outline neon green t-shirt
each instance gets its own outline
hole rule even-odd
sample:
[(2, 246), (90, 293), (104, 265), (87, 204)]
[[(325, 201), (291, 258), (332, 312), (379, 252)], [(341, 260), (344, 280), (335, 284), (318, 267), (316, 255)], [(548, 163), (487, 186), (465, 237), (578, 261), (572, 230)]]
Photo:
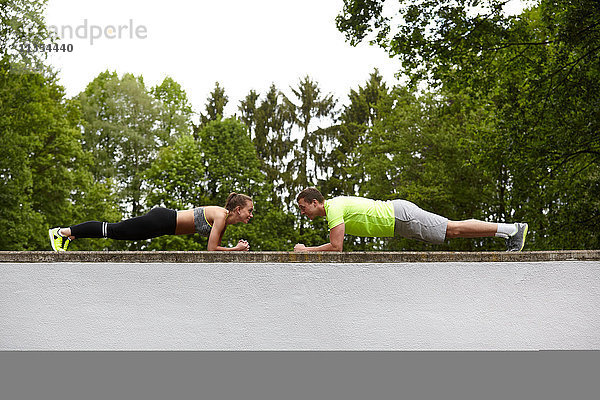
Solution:
[(329, 230), (342, 223), (345, 223), (345, 233), (353, 236), (372, 237), (393, 237), (395, 220), (393, 206), (391, 201), (385, 201), (375, 200), (359, 197), (348, 197), (342, 196), (324, 201), (324, 206), (328, 223)]

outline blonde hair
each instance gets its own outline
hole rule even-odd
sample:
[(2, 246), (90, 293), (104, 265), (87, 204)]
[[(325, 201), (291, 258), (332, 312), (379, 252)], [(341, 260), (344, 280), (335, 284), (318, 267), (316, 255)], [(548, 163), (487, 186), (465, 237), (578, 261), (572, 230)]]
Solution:
[(252, 201), (252, 198), (246, 195), (233, 192), (231, 193), (230, 193), (226, 201), (224, 208), (225, 208), (229, 211), (233, 211), (237, 206), (243, 207), (248, 203), (246, 202)]

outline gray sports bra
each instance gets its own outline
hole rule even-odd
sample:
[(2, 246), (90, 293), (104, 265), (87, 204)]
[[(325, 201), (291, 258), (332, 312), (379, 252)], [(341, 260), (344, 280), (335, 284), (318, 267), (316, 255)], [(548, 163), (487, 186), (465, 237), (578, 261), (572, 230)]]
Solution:
[(209, 237), (212, 227), (206, 219), (204, 211), (204, 207), (195, 207), (194, 210), (194, 222), (195, 228), (199, 235)]

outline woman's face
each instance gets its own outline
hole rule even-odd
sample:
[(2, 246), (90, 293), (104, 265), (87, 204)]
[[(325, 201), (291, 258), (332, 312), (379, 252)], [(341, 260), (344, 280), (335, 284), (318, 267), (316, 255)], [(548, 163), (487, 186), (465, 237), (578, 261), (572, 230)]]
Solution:
[(247, 201), (244, 207), (240, 207), (239, 210), (239, 215), (242, 220), (243, 221), (241, 222), (248, 223), (253, 216), (253, 202), (251, 201)]

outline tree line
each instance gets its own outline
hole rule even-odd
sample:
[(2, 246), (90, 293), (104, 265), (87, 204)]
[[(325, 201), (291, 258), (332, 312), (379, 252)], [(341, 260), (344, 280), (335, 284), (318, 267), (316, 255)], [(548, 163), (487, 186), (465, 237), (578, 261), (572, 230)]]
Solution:
[[(41, 41), (49, 40), (40, 16), (46, 2), (13, 1), (3, 4), (0, 79), (0, 203), (0, 250), (47, 250), (47, 228), (91, 220), (112, 221), (143, 214), (156, 205), (180, 209), (212, 204), (222, 205), (230, 191), (245, 193), (255, 198), (255, 217), (249, 225), (228, 227), (224, 244), (246, 238), (255, 250), (291, 250), (296, 242), (313, 245), (327, 240), (326, 221), (301, 219), (295, 204), (295, 194), (306, 186), (316, 186), (327, 196), (356, 195), (385, 200), (403, 198), (454, 220), (473, 218), (491, 221), (529, 221), (528, 250), (599, 248), (597, 225), (600, 221), (600, 137), (598, 127), (600, 107), (600, 8), (594, 1), (540, 1), (513, 17), (502, 13), (503, 1), (481, 1), (475, 14), (472, 1), (403, 2), (398, 15), (384, 16), (384, 0), (346, 0), (336, 23), (352, 45), (368, 39), (402, 61), (406, 84), (389, 86), (376, 69), (342, 99), (324, 91), (309, 75), (301, 78), (287, 90), (272, 85), (261, 92), (252, 90), (240, 101), (233, 115), (224, 115), (229, 100), (225, 89), (217, 82), (202, 110), (194, 111), (181, 84), (168, 77), (157, 86), (147, 87), (142, 76), (108, 70), (96, 76), (79, 95), (68, 99), (54, 72), (36, 55), (18, 54), (7, 43), (31, 34)], [(501, 242), (491, 239), (457, 239), (438, 246), (402, 239), (346, 238), (347, 250), (503, 250)], [(72, 243), (73, 249), (205, 250), (207, 239), (192, 235), (163, 237), (137, 243), (106, 240), (80, 240)]]

